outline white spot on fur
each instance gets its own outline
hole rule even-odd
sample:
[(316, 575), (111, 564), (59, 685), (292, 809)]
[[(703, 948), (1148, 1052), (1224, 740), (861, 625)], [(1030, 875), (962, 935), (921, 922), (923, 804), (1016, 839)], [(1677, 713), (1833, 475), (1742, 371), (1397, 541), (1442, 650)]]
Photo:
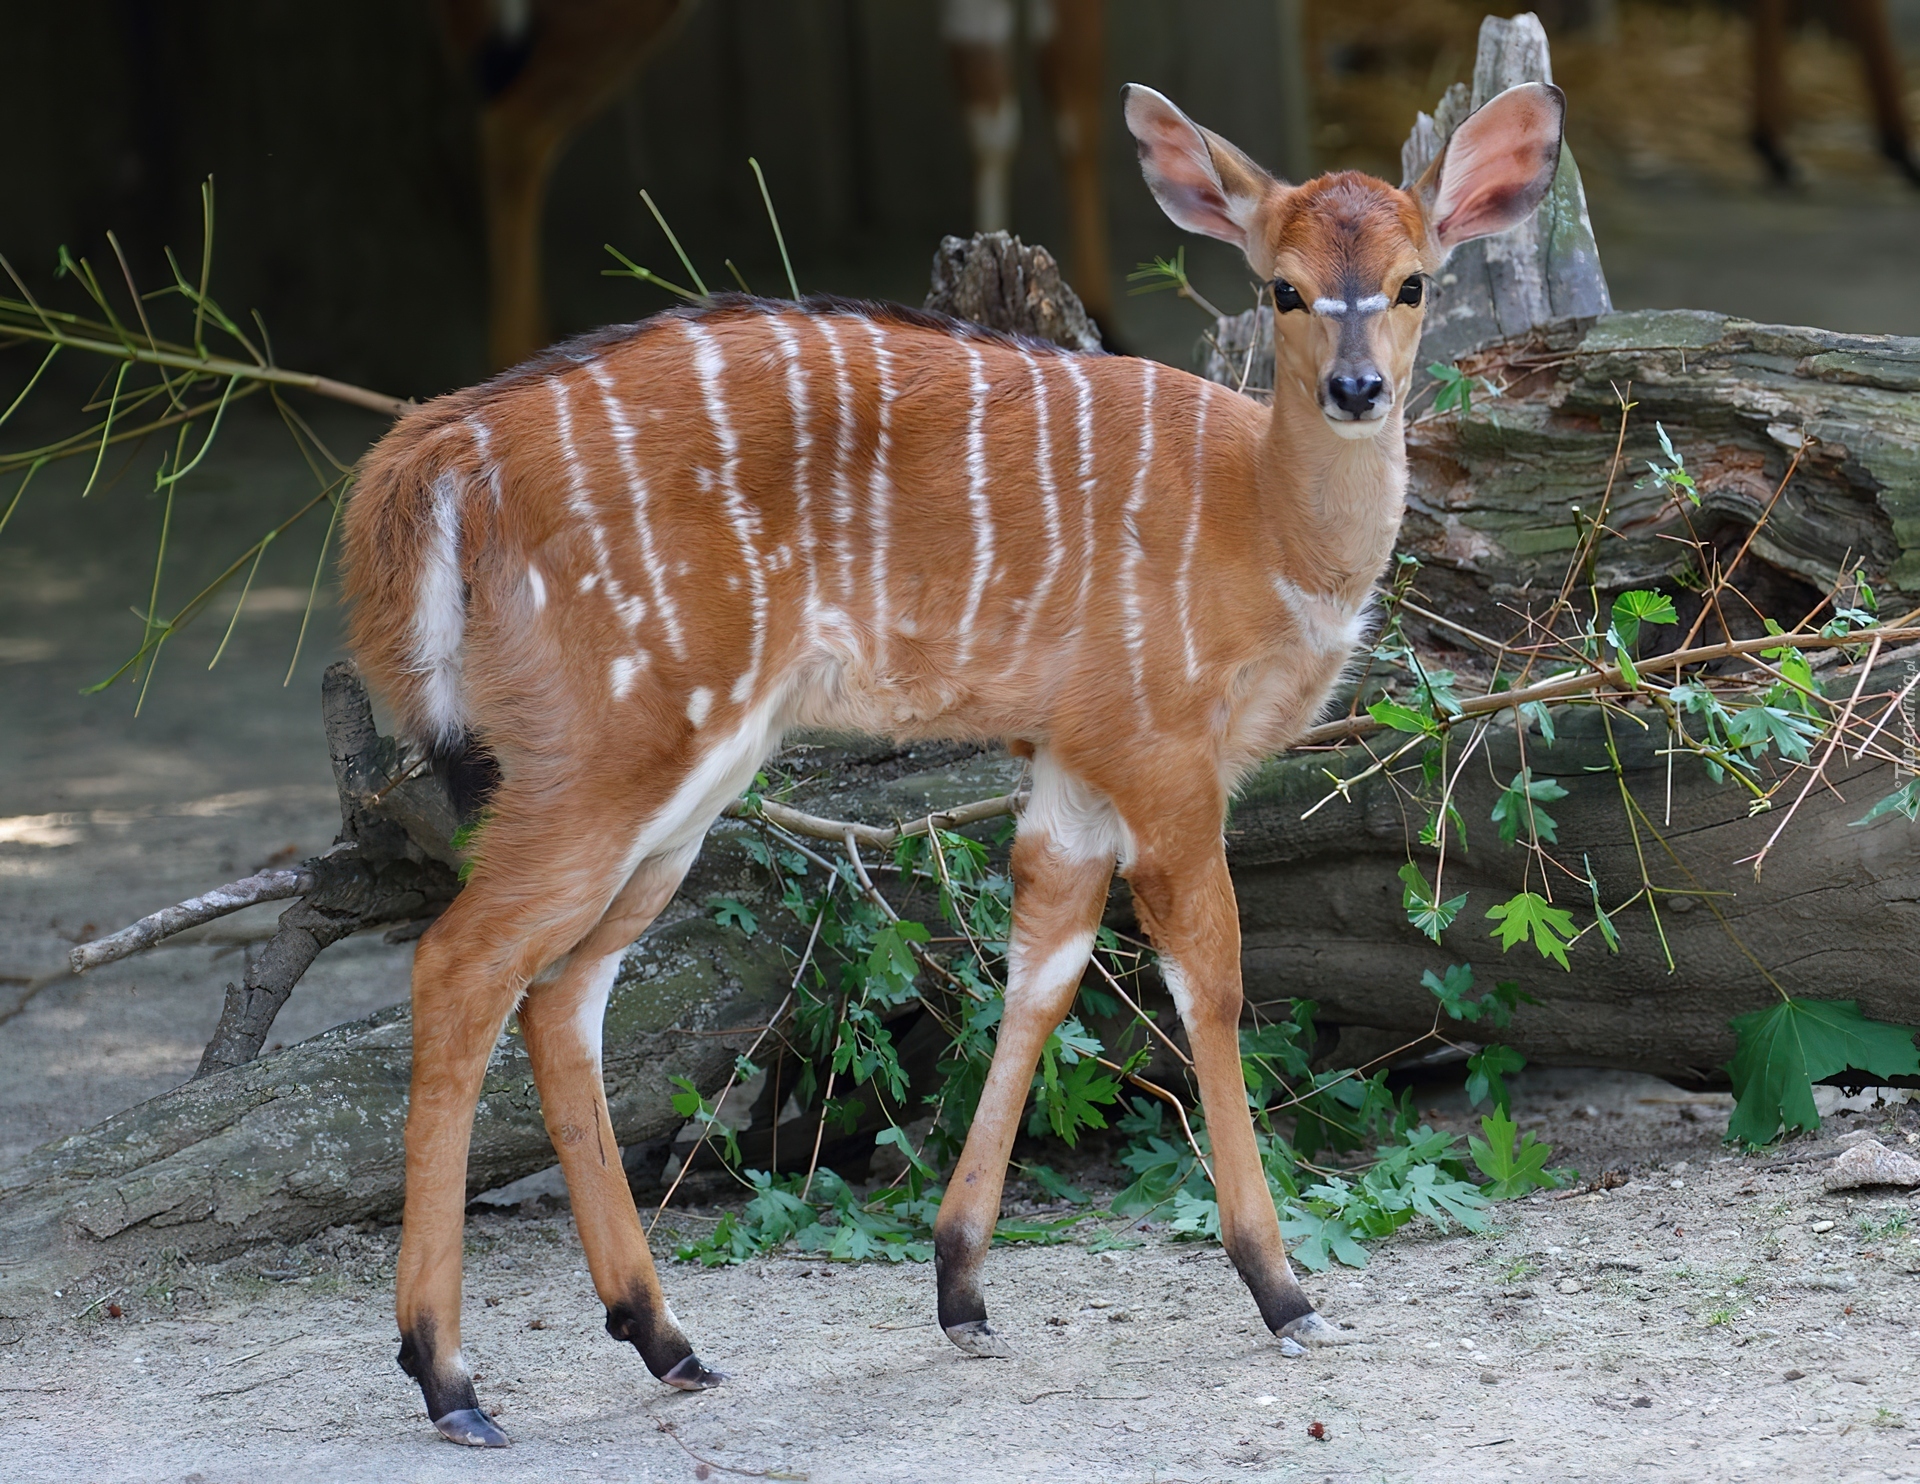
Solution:
[(1017, 922), (1009, 944), (1009, 972), (1005, 995), (1010, 1010), (1024, 1000), (1036, 998), (1044, 1002), (1057, 999), (1062, 991), (1077, 985), (1089, 959), (1094, 939), (1093, 931), (1077, 932), (1053, 947), (1036, 964), (1031, 946), (1024, 942)]
[(1349, 306), (1345, 300), (1336, 298), (1322, 297), (1314, 300), (1311, 306), (1313, 313), (1332, 316), (1342, 316), (1347, 313)]
[(1020, 820), (1020, 830), (1037, 832), (1050, 840), (1056, 850), (1073, 861), (1130, 861), (1134, 850), (1131, 833), (1111, 802), (1057, 763), (1049, 747), (1037, 749), (1031, 765), (1032, 794)]
[(1158, 965), (1162, 979), (1183, 1021), (1190, 1025), (1193, 1008), (1191, 990), (1185, 973), (1181, 966), (1163, 952), (1160, 956)]
[(611, 690), (616, 700), (624, 700), (631, 690), (635, 676), (641, 667), (635, 657), (625, 654), (614, 657), (609, 668)]
[(687, 714), (692, 726), (697, 729), (704, 725), (710, 713), (714, 699), (713, 692), (708, 688), (703, 686), (694, 688), (690, 696), (687, 707)]
[(529, 562), (527, 570), (528, 586), (536, 613), (543, 610), (547, 602), (547, 593), (545, 581), (537, 567)]
[(1122, 527), (1124, 540), (1121, 591), (1124, 622), (1123, 636), (1128, 655), (1135, 699), (1143, 712), (1151, 716), (1151, 705), (1145, 682), (1145, 618), (1138, 573), (1145, 555), (1137, 520), (1145, 504), (1155, 443), (1153, 418), (1157, 363), (1143, 359), (1139, 451), (1133, 487), (1123, 511)]
[(1389, 307), (1389, 299), (1383, 294), (1376, 294), (1359, 299), (1353, 307), (1360, 313), (1367, 314), (1382, 312)]

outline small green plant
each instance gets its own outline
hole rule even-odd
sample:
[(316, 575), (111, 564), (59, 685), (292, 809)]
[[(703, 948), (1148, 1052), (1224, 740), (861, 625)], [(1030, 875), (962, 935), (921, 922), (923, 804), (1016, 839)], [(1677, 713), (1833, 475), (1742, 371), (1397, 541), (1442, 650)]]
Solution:
[(1862, 1217), (1857, 1224), (1859, 1238), (1864, 1243), (1895, 1240), (1907, 1234), (1911, 1224), (1911, 1213), (1903, 1208), (1896, 1208), (1885, 1213), (1877, 1220), (1871, 1217)]

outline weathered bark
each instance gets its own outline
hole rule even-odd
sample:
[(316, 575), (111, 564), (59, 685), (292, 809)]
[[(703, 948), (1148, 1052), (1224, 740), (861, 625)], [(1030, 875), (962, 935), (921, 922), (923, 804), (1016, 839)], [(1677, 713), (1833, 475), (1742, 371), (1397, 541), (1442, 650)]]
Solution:
[(1095, 350), (1101, 345), (1099, 331), (1070, 287), (1061, 278), (1057, 264), (1045, 248), (1026, 245), (1002, 230), (967, 238), (945, 237), (933, 260), (930, 290), (923, 307), (1009, 332), (1050, 340), (1075, 350)]
[[(266, 1057), (189, 1083), (40, 1150), (0, 1175), (0, 1282), (11, 1297), (109, 1261), (132, 1261), (170, 1249), (187, 1260), (221, 1257), (255, 1241), (297, 1241), (329, 1225), (398, 1217), (403, 1189), (403, 1133), (411, 1055), (410, 1018), (398, 1005)], [(684, 1121), (671, 1107), (671, 1076), (687, 1076), (709, 1091), (720, 1084), (779, 1002), (791, 971), (791, 956), (775, 931), (751, 938), (696, 917), (661, 930), (627, 955), (610, 1001), (606, 1024), (606, 1083), (615, 1132), (625, 1145), (671, 1134)], [(509, 1032), (490, 1058), (473, 1135), (467, 1188), (476, 1194), (553, 1163), (524, 1046)]]
[[(1775, 811), (1749, 816), (1746, 790), (1710, 780), (1697, 760), (1675, 759), (1670, 785), (1664, 726), (1656, 712), (1645, 729), (1617, 717), (1612, 728), (1630, 789), (1666, 844), (1643, 824), (1637, 843), (1607, 757), (1601, 713), (1582, 710), (1562, 715), (1555, 747), (1528, 736), (1525, 762), (1569, 791), (1550, 807), (1562, 846), (1552, 852), (1576, 872), (1593, 871), (1604, 907), (1615, 908), (1640, 887), (1640, 858), (1662, 896), (1658, 931), (1644, 904), (1616, 915), (1621, 951), (1610, 955), (1594, 932), (1575, 949), (1567, 972), (1525, 944), (1503, 954), (1484, 913), (1522, 888), (1541, 889), (1541, 868), (1521, 849), (1502, 845), (1488, 815), (1522, 762), (1511, 723), (1489, 732), (1485, 757), (1466, 768), (1454, 800), (1467, 825), (1469, 849), (1448, 851), (1442, 894), (1469, 900), (1438, 946), (1408, 924), (1397, 874), (1417, 823), (1383, 780), (1371, 779), (1302, 820), (1331, 787), (1326, 774), (1353, 775), (1367, 759), (1356, 751), (1277, 758), (1258, 771), (1234, 809), (1227, 839), (1243, 926), (1243, 962), (1249, 999), (1258, 1007), (1300, 996), (1318, 1001), (1323, 1024), (1383, 1031), (1343, 1042), (1340, 1061), (1359, 1045), (1370, 1055), (1400, 1044), (1432, 1026), (1437, 1001), (1420, 983), (1423, 972), (1466, 961), (1482, 989), (1509, 978), (1539, 998), (1498, 1034), (1447, 1021), (1441, 1029), (1456, 1040), (1500, 1039), (1543, 1064), (1623, 1066), (1688, 1083), (1726, 1084), (1723, 1068), (1735, 1048), (1728, 1019), (1776, 1002), (1772, 979), (1794, 996), (1857, 998), (1864, 1013), (1899, 1024), (1920, 1025), (1920, 829), (1896, 816), (1859, 829), (1851, 824), (1899, 783), (1890, 764), (1829, 770), (1841, 794), (1814, 790), (1756, 882), (1749, 863), (1781, 818)], [(1548, 886), (1582, 926), (1594, 920), (1590, 891), (1581, 879), (1555, 874)], [(1435, 852), (1416, 846), (1412, 853), (1432, 879)], [(1900, 683), (1902, 665), (1878, 673), (1873, 684)]]

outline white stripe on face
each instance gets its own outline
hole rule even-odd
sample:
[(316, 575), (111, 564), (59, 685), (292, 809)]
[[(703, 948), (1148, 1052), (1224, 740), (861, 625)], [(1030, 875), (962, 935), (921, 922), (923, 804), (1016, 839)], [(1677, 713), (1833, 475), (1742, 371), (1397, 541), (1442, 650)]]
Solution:
[(956, 657), (956, 670), (968, 664), (974, 641), (974, 626), (993, 567), (995, 536), (988, 482), (985, 440), (985, 421), (990, 384), (985, 376), (979, 350), (971, 343), (963, 344), (969, 367), (969, 401), (966, 463), (968, 478), (968, 501), (974, 536), (973, 567), (966, 606), (959, 622), (959, 647)]
[(649, 514), (650, 492), (634, 452), (635, 430), (616, 397), (612, 375), (601, 362), (590, 363), (587, 371), (595, 383), (611, 432), (632, 510), (632, 519), (650, 594), (664, 626), (669, 646), (678, 660), (686, 659), (684, 636), (677, 610), (667, 586), (667, 570), (657, 548)]
[(724, 394), (725, 361), (717, 338), (702, 325), (682, 320), (682, 327), (693, 346), (695, 367), (708, 420), (721, 461), (718, 481), (723, 504), (738, 541), (750, 586), (753, 628), (748, 666), (736, 680), (730, 694), (733, 701), (742, 705), (751, 698), (759, 677), (767, 634), (769, 609), (766, 579), (755, 538), (760, 523), (758, 513), (749, 507), (739, 487), (739, 442)]

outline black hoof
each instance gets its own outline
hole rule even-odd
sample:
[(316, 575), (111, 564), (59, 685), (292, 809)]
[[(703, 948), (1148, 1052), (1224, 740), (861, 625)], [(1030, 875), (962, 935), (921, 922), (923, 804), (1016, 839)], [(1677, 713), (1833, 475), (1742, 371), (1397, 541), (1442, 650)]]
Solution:
[(443, 1437), (454, 1443), (472, 1447), (505, 1448), (511, 1443), (508, 1437), (487, 1414), (477, 1408), (468, 1408), (449, 1412), (434, 1420), (434, 1425)]
[(689, 1354), (659, 1378), (666, 1384), (685, 1391), (699, 1391), (716, 1388), (729, 1378), (727, 1374), (708, 1368), (693, 1354)]
[(1012, 1357), (1012, 1350), (1002, 1338), (990, 1328), (985, 1319), (944, 1326), (944, 1332), (951, 1342), (968, 1355), (977, 1358), (1003, 1359)]

